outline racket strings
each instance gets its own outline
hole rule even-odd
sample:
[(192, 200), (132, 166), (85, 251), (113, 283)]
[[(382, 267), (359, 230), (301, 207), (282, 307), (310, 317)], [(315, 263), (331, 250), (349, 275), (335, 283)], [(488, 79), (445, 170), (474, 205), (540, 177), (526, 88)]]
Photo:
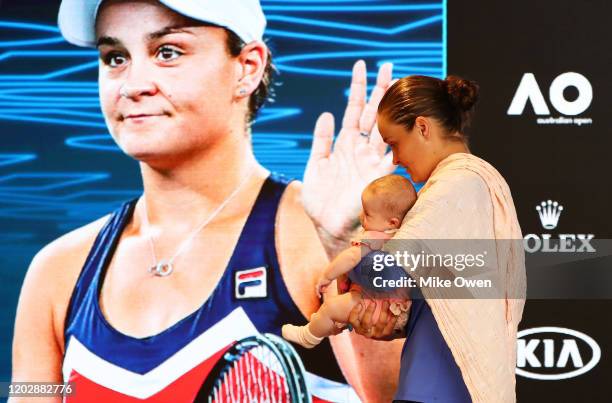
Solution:
[(257, 346), (237, 357), (233, 357), (233, 359), (216, 383), (208, 399), (208, 403), (287, 403), (291, 401), (289, 388), (283, 375), (282, 365), (278, 358), (268, 348)]

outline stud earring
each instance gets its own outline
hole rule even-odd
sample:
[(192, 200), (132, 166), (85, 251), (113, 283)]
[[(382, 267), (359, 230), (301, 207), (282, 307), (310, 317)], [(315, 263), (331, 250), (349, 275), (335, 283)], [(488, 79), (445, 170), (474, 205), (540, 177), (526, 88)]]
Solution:
[(247, 93), (246, 89), (242, 88), (239, 90), (239, 94), (241, 95), (245, 95)]

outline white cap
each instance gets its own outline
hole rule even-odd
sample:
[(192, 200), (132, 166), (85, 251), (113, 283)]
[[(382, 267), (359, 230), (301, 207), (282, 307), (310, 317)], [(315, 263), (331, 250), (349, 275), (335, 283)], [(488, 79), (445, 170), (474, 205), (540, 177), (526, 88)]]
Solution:
[[(228, 29), (233, 32), (246, 43), (262, 39), (266, 24), (265, 18), (259, 0), (159, 0), (159, 2), (174, 11), (186, 17), (220, 26)], [(86, 47), (96, 47), (95, 24), (98, 10), (103, 0), (62, 0), (59, 11), (58, 20), (59, 29), (66, 40), (74, 45)]]

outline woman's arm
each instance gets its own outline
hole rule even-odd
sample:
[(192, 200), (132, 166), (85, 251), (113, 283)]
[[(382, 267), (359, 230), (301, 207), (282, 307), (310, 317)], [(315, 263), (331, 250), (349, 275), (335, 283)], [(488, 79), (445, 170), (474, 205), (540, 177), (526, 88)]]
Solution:
[[(62, 366), (64, 350), (64, 333), (65, 318), (70, 298), (84, 262), (94, 240), (100, 229), (108, 219), (108, 215), (94, 222), (73, 231), (52, 242), (39, 251), (30, 264), (23, 283), (18, 303), (13, 342), (12, 382), (46, 382), (63, 383)], [(59, 403), (63, 399), (54, 397), (48, 398), (10, 398), (9, 403), (28, 403), (34, 400), (43, 403)]]
[[(15, 325), (13, 344), (13, 360), (12, 382), (49, 382), (62, 383), (61, 371), (62, 353), (61, 344), (56, 335), (53, 316), (53, 280), (49, 274), (53, 269), (53, 251), (44, 248), (33, 260), (28, 271), (20, 294)], [(61, 403), (61, 397), (50, 397), (48, 398), (37, 398), (36, 401), (48, 403)], [(9, 400), (10, 403), (25, 403), (31, 398), (20, 398), (14, 397)]]
[[(494, 239), (493, 227), (492, 206), (486, 184), (477, 174), (466, 170), (453, 170), (447, 174), (439, 176), (422, 190), (415, 204), (405, 217), (401, 227), (392, 240), (385, 243), (382, 250), (392, 255), (399, 254), (419, 255), (422, 250), (435, 249), (431, 252), (443, 255), (452, 250), (465, 253), (477, 245), (483, 245), (481, 240)], [(379, 340), (394, 338), (389, 317), (382, 317), (374, 324), (371, 313), (365, 314), (355, 309), (352, 313), (349, 321), (356, 333)], [(461, 297), (465, 298), (467, 290), (460, 290), (455, 287), (448, 289), (437, 287), (429, 287), (421, 290), (435, 298), (450, 298), (462, 291)], [(433, 275), (427, 267), (409, 267), (397, 262), (419, 284), (419, 279)], [(452, 277), (458, 273), (453, 267), (436, 269), (435, 276), (445, 276)], [(496, 252), (492, 251), (486, 259), (493, 259)], [(464, 271), (462, 275), (467, 276), (472, 274)], [(492, 244), (488, 242), (484, 246), (489, 248)]]

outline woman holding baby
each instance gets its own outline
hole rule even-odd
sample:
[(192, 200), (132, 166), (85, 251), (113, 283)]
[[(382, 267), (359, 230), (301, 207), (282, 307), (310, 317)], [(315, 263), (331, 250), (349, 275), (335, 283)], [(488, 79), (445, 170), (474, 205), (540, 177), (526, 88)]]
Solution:
[[(473, 82), (455, 77), (443, 80), (422, 76), (410, 76), (401, 79), (389, 88), (378, 107), (378, 128), (385, 143), (391, 147), (395, 164), (405, 167), (414, 182), (425, 182), (414, 205), (407, 213), (393, 239), (399, 242), (386, 242), (382, 249), (391, 254), (406, 251), (400, 246), (411, 245), (415, 254), (429, 240), (494, 240), (494, 273), (501, 279), (499, 293), (493, 298), (452, 298), (436, 290), (421, 289), (423, 298), (413, 300), (406, 329), (407, 338), (402, 353), (399, 386), (394, 398), (399, 402), (512, 402), (516, 401), (515, 390), (516, 331), (523, 311), (526, 284), (521, 232), (509, 188), (502, 176), (488, 163), (470, 153), (465, 130), (469, 125), (478, 94), (478, 86)], [(352, 310), (349, 321), (356, 332), (374, 339), (386, 340), (392, 337), (397, 316), (386, 314), (374, 315), (375, 304), (361, 304)], [(325, 223), (324, 217), (313, 217), (318, 223)], [(347, 223), (356, 218), (346, 216)], [(401, 240), (411, 240), (402, 244)]]

